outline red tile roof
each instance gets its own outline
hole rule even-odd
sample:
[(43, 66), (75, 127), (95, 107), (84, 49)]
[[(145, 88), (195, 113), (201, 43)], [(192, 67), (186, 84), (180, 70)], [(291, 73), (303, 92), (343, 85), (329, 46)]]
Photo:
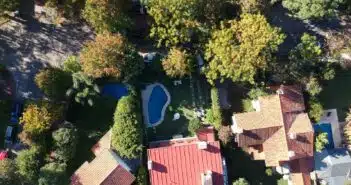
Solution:
[(135, 178), (130, 172), (125, 169), (120, 165), (116, 167), (108, 176), (101, 184), (102, 185), (128, 185), (132, 184), (135, 179)]
[(177, 139), (169, 141), (164, 141), (169, 144), (163, 144), (159, 141), (157, 145), (150, 144), (151, 148), (147, 150), (148, 156), (148, 161), (152, 161), (152, 168), (149, 172), (151, 185), (201, 185), (201, 174), (211, 171), (212, 173), (212, 177), (213, 185), (223, 185), (224, 183), (222, 160), (220, 149), (220, 143), (217, 141), (211, 141), (207, 142), (207, 149), (199, 149), (198, 146), (199, 139), (195, 138), (185, 138), (183, 139)]

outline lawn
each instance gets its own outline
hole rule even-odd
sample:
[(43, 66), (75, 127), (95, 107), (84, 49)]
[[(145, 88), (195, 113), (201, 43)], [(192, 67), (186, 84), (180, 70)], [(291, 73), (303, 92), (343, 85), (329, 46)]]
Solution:
[(92, 146), (112, 127), (113, 123), (113, 116), (116, 106), (117, 100), (112, 99), (103, 97), (98, 97), (94, 102), (94, 106), (91, 107), (87, 105), (85, 106), (80, 105), (73, 102), (69, 108), (67, 117), (67, 121), (71, 122), (77, 127), (79, 136), (79, 141), (77, 147), (77, 151), (75, 156), (68, 168), (68, 174), (71, 174), (77, 169), (86, 161), (90, 161), (95, 157), (91, 151)]
[(341, 70), (336, 72), (336, 75), (334, 79), (326, 82), (323, 85), (323, 90), (320, 95), (320, 99), (324, 107), (324, 109), (329, 109), (336, 108), (338, 112), (339, 119), (340, 121), (344, 120), (349, 109), (351, 104), (351, 71), (349, 71)]
[[(180, 80), (178, 79), (171, 79), (165, 75), (161, 70), (160, 72), (161, 66), (155, 66), (146, 66), (143, 76), (141, 80), (144, 85), (157, 82), (162, 84), (166, 87), (170, 94), (171, 98), (171, 102), (166, 111), (164, 121), (159, 125), (153, 128), (149, 128), (147, 133), (149, 141), (163, 140), (170, 139), (175, 135), (182, 134), (184, 137), (189, 136), (188, 128), (188, 124), (190, 120), (194, 118), (194, 109), (200, 107), (207, 108), (209, 105), (209, 87), (206, 81), (196, 74), (192, 75), (192, 77), (185, 77), (181, 79), (182, 85), (174, 85), (174, 80)], [(178, 113), (181, 115), (180, 119), (173, 121), (174, 113)]]

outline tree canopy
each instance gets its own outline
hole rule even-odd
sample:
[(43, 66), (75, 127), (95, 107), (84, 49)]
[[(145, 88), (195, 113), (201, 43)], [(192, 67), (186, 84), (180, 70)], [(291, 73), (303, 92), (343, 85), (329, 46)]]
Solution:
[(344, 2), (344, 0), (283, 0), (282, 2), (283, 6), (292, 12), (295, 16), (300, 18), (303, 19), (320, 19), (329, 16), (333, 14), (340, 4)]
[(135, 48), (120, 34), (115, 35), (106, 33), (98, 35), (94, 41), (88, 41), (80, 54), (80, 60), (84, 73), (95, 78), (108, 77), (113, 77), (121, 81), (125, 82), (135, 77), (140, 74), (144, 66), (144, 62), (141, 56), (137, 52)]
[(121, 31), (130, 26), (131, 20), (127, 15), (129, 5), (130, 1), (126, 0), (87, 0), (85, 5), (85, 9), (83, 11), (83, 17), (99, 34), (105, 31), (112, 32), (116, 32)]
[(192, 70), (192, 66), (193, 62), (191, 58), (191, 57), (187, 51), (176, 48), (172, 48), (168, 54), (168, 55), (162, 62), (162, 64), (163, 68), (167, 75), (173, 78), (179, 77), (180, 78), (190, 74)]
[(248, 181), (247, 180), (243, 178), (241, 178), (237, 179), (237, 180), (233, 182), (233, 185), (249, 185)]
[(77, 56), (70, 56), (64, 61), (63, 66), (63, 70), (70, 73), (74, 73), (82, 71), (81, 66), (80, 64)]
[(121, 157), (131, 158), (135, 158), (141, 155), (142, 147), (142, 131), (140, 119), (140, 116), (138, 115), (136, 110), (137, 106), (135, 98), (132, 94), (128, 96), (125, 96), (120, 99), (117, 105), (116, 110), (114, 116), (114, 124), (112, 130), (112, 147), (117, 150)]
[(51, 163), (49, 163), (40, 168), (39, 178), (38, 181), (39, 185), (64, 185), (68, 184), (67, 179), (66, 168), (66, 164), (62, 163), (63, 164), (53, 162)]
[(2, 15), (4, 11), (14, 11), (19, 5), (19, 0), (0, 0), (0, 15)]
[(31, 147), (31, 149), (27, 150), (22, 150), (18, 155), (16, 159), (16, 166), (18, 170), (17, 172), (19, 175), (21, 179), (21, 181), (27, 184), (35, 184), (37, 183), (40, 165), (40, 155), (39, 151), (37, 147)]
[(10, 159), (6, 158), (2, 160), (0, 160), (0, 185), (7, 185), (12, 184), (10, 185), (15, 185), (19, 184), (19, 180), (16, 174), (17, 169), (14, 161)]
[(70, 88), (72, 84), (72, 80), (70, 75), (66, 72), (58, 68), (46, 68), (37, 73), (35, 77), (35, 81), (38, 87), (50, 98), (57, 100), (63, 100), (66, 96), (66, 91)]
[(25, 109), (21, 118), (20, 117), (20, 122), (23, 126), (23, 131), (30, 135), (31, 136), (39, 136), (50, 128), (53, 121), (53, 117), (51, 113), (49, 112), (48, 108), (43, 106), (39, 106), (35, 104), (29, 104)]
[(54, 148), (55, 158), (62, 162), (68, 162), (74, 157), (76, 150), (78, 139), (77, 133), (76, 129), (72, 128), (61, 128), (52, 133), (53, 142), (54, 144)]
[(317, 152), (321, 152), (329, 142), (328, 139), (328, 133), (324, 132), (321, 132), (316, 134), (315, 145), (315, 149)]
[(223, 23), (222, 24), (220, 29), (214, 31), (210, 40), (206, 47), (205, 57), (209, 62), (205, 72), (209, 82), (213, 84), (215, 80), (228, 78), (234, 81), (240, 81), (254, 83), (254, 78), (258, 70), (265, 70), (269, 62), (273, 62), (274, 60), (272, 54), (278, 50), (278, 46), (282, 43), (285, 37), (278, 28), (272, 27), (263, 15), (243, 14), (240, 20), (234, 20)]

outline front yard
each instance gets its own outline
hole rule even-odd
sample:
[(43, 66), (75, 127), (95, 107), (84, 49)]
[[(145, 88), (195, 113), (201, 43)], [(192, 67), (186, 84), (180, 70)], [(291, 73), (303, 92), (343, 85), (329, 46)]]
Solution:
[(326, 82), (323, 86), (323, 90), (320, 95), (320, 98), (322, 103), (324, 107), (324, 109), (331, 109), (336, 108), (338, 112), (339, 119), (340, 121), (344, 120), (349, 109), (351, 104), (351, 95), (350, 97), (351, 91), (351, 72), (349, 69), (348, 71), (344, 70), (338, 70), (340, 71), (336, 71), (336, 75), (334, 79)]

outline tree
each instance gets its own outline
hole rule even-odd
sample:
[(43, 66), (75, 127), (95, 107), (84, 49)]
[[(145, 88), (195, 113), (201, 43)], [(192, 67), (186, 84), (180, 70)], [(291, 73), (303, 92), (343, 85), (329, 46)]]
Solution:
[(22, 180), (22, 182), (24, 182), (27, 184), (35, 184), (37, 183), (40, 165), (40, 153), (38, 148), (36, 147), (32, 147), (28, 150), (22, 150), (18, 155), (16, 159), (16, 166), (18, 170), (17, 172)]
[(292, 12), (295, 16), (300, 18), (303, 19), (320, 19), (333, 15), (338, 7), (344, 0), (326, 0), (320, 1), (322, 0), (283, 0), (282, 2), (283, 6)]
[(101, 34), (96, 37), (95, 41), (88, 41), (83, 49), (80, 54), (80, 60), (84, 73), (95, 78), (107, 77), (108, 76), (115, 77), (118, 81), (126, 82), (139, 75), (142, 71), (144, 66), (144, 62), (141, 56), (137, 52), (135, 48), (130, 44), (127, 41), (124, 37), (119, 34), (115, 35), (109, 34)]
[(223, 144), (226, 145), (231, 142), (233, 138), (233, 134), (230, 126), (229, 125), (227, 126), (221, 126), (218, 133), (219, 140), (222, 141)]
[(116, 32), (122, 31), (130, 26), (131, 20), (126, 14), (129, 9), (129, 0), (87, 0), (85, 5), (85, 9), (83, 11), (83, 17), (98, 33), (102, 33), (106, 31), (115, 33)]
[(315, 145), (315, 149), (317, 152), (321, 152), (329, 142), (328, 139), (328, 133), (324, 132), (321, 132), (316, 134)]
[(310, 118), (312, 118), (315, 122), (319, 122), (321, 118), (321, 117), (323, 114), (323, 107), (321, 103), (315, 98), (312, 98), (309, 102), (309, 111), (308, 113)]
[(117, 105), (116, 110), (114, 116), (114, 124), (112, 130), (112, 147), (117, 150), (121, 157), (124, 157), (130, 159), (135, 158), (140, 156), (142, 149), (142, 131), (140, 119), (140, 115), (137, 115), (136, 104), (137, 103), (133, 95), (128, 95), (130, 96), (125, 96), (120, 99)]
[(39, 185), (64, 185), (68, 184), (67, 180), (66, 171), (66, 164), (62, 163), (63, 164), (53, 162), (51, 163), (49, 163), (40, 168), (40, 172), (38, 181)]
[(239, 179), (233, 182), (233, 185), (249, 185), (248, 181), (247, 180), (243, 178), (239, 178)]
[(188, 131), (189, 131), (191, 135), (195, 136), (198, 129), (202, 128), (202, 125), (199, 119), (197, 118), (195, 118), (189, 121), (189, 123)]
[(206, 121), (212, 125), (217, 129), (219, 129), (222, 124), (223, 119), (221, 110), (219, 102), (219, 93), (217, 88), (212, 88), (211, 91), (211, 102), (212, 104), (211, 109), (208, 110), (206, 114)]
[(54, 145), (54, 149), (55, 157), (56, 159), (62, 162), (68, 163), (74, 156), (76, 152), (77, 143), (78, 141), (78, 137), (77, 132), (75, 128), (61, 128), (52, 133), (52, 136)]
[(240, 81), (254, 83), (254, 78), (258, 70), (265, 70), (269, 62), (273, 62), (273, 58), (272, 54), (278, 50), (278, 46), (282, 43), (285, 37), (280, 31), (280, 29), (271, 26), (263, 15), (244, 14), (239, 21), (233, 20), (222, 24), (220, 29), (213, 32), (210, 40), (206, 47), (205, 56), (209, 63), (205, 70), (205, 73), (210, 83), (214, 83), (215, 80), (220, 79), (222, 80), (228, 78), (232, 79), (234, 81)]
[(97, 96), (100, 92), (99, 88), (90, 77), (81, 72), (76, 73), (72, 74), (73, 84), (73, 85), (66, 93), (67, 96), (74, 96), (75, 101), (80, 104), (85, 105), (87, 102), (89, 106), (93, 106), (93, 98)]
[(0, 184), (3, 185), (9, 185), (7, 184), (15, 185), (19, 184), (19, 180), (16, 174), (16, 166), (14, 161), (10, 159), (6, 158), (2, 160), (0, 160)]
[(53, 121), (52, 114), (48, 111), (47, 107), (41, 106), (39, 106), (35, 104), (29, 104), (25, 109), (21, 118), (20, 117), (20, 122), (23, 126), (23, 131), (30, 135), (31, 137), (34, 136), (38, 136), (42, 134), (48, 130), (50, 128)]
[(269, 7), (269, 1), (267, 0), (239, 0), (239, 4), (243, 13), (248, 13), (252, 14), (263, 13), (263, 12), (268, 5)]
[(173, 78), (179, 77), (180, 78), (190, 74), (192, 70), (192, 62), (193, 62), (190, 56), (187, 52), (187, 51), (176, 48), (172, 48), (169, 53), (167, 57), (162, 61), (162, 64), (163, 68), (167, 75)]
[(82, 69), (78, 59), (78, 57), (74, 56), (70, 56), (64, 61), (63, 66), (63, 70), (70, 73), (74, 73), (82, 71)]
[(137, 173), (136, 181), (136, 185), (148, 185), (148, 181), (147, 170), (144, 166), (140, 166)]
[(72, 84), (72, 80), (70, 75), (64, 71), (58, 68), (46, 68), (37, 73), (35, 77), (35, 81), (38, 87), (50, 98), (57, 100), (63, 100), (65, 97), (65, 93)]
[(309, 81), (306, 85), (306, 89), (308, 93), (312, 96), (315, 96), (319, 94), (322, 90), (322, 88), (319, 83), (317, 79), (313, 77), (312, 76), (309, 80)]
[(0, 0), (0, 15), (1, 15), (6, 11), (14, 11), (19, 5), (19, 0)]

